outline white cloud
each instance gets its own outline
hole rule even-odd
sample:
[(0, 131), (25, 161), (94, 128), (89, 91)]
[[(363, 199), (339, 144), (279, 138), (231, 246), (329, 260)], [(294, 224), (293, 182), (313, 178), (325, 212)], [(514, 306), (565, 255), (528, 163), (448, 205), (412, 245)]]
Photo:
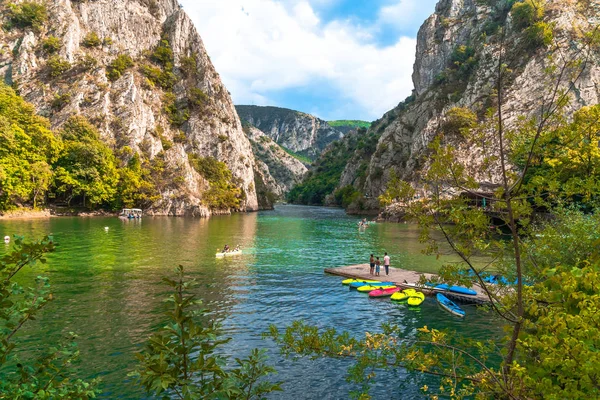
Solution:
[(393, 25), (402, 25), (414, 22), (413, 18), (420, 8), (417, 2), (420, 0), (400, 0), (399, 2), (381, 8), (379, 12), (379, 21), (385, 23)]
[[(278, 105), (269, 102), (269, 96), (276, 92), (312, 87), (327, 82), (330, 87), (337, 91), (340, 103), (336, 110), (321, 110), (322, 117), (376, 119), (408, 95), (413, 87), (411, 77), (416, 44), (414, 38), (400, 37), (395, 44), (383, 48), (376, 45), (372, 38), (373, 27), (362, 27), (351, 21), (336, 21), (322, 23), (308, 0), (291, 0), (284, 2), (273, 0), (182, 0), (186, 10), (194, 21), (204, 41), (212, 60), (237, 104), (265, 104)], [(394, 13), (403, 14), (392, 6), (381, 9), (380, 19), (385, 11), (390, 19)], [(349, 109), (358, 110), (356, 115), (337, 115)], [(407, 0), (402, 0), (398, 5), (400, 9)]]

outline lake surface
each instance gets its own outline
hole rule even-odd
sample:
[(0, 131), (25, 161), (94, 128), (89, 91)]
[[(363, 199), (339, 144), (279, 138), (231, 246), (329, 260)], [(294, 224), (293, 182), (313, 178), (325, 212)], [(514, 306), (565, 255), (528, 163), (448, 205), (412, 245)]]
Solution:
[[(125, 221), (114, 218), (60, 218), (0, 222), (0, 236), (18, 234), (34, 240), (51, 233), (59, 247), (48, 259), (48, 263), (26, 271), (20, 279), (25, 281), (41, 274), (50, 277), (55, 299), (43, 311), (39, 319), (29, 324), (19, 339), (29, 348), (46, 346), (70, 331), (77, 332), (82, 361), (77, 366), (83, 377), (102, 377), (103, 398), (139, 399), (146, 396), (126, 375), (136, 367), (134, 356), (152, 331), (164, 324), (162, 300), (170, 293), (160, 278), (173, 275), (173, 270), (179, 263), (201, 284), (195, 291), (213, 313), (223, 319), (224, 334), (234, 339), (222, 349), (225, 354), (243, 357), (254, 347), (267, 348), (270, 362), (279, 372), (273, 379), (284, 381), (284, 392), (271, 395), (271, 399), (346, 399), (354, 387), (345, 381), (347, 362), (325, 359), (313, 361), (284, 359), (272, 341), (260, 337), (273, 323), (282, 330), (294, 320), (302, 320), (323, 327), (334, 327), (362, 336), (365, 331), (378, 331), (381, 323), (390, 322), (406, 327), (411, 332), (422, 326), (456, 329), (473, 337), (486, 337), (497, 332), (497, 323), (490, 313), (466, 305), (467, 318), (458, 319), (441, 310), (432, 298), (427, 298), (419, 311), (412, 310), (384, 299), (371, 299), (340, 284), (341, 278), (323, 274), (323, 268), (368, 262), (369, 253), (383, 256), (385, 250), (391, 255), (392, 266), (432, 273), (445, 261), (421, 254), (417, 228), (411, 225), (386, 223), (372, 225), (362, 231), (357, 228), (358, 218), (345, 215), (341, 209), (279, 205), (274, 211), (202, 219), (190, 218), (147, 217), (140, 221)], [(373, 398), (421, 398), (418, 388), (427, 382), (425, 377), (407, 375), (402, 371), (379, 373)], [(215, 250), (225, 245), (242, 245), (244, 255), (222, 259), (215, 259)], [(5, 253), (10, 247), (0, 245), (0, 252)]]

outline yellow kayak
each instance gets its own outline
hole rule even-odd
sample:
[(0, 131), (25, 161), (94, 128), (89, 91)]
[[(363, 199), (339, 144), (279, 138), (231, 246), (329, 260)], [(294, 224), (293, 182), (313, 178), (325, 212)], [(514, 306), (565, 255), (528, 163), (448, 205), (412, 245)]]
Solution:
[(381, 281), (371, 280), (353, 279), (345, 279), (347, 280), (343, 280), (342, 283), (344, 285), (348, 285), (355, 282), (368, 283), (376, 283)]
[(363, 292), (369, 292), (374, 290), (383, 289), (391, 289), (397, 287), (393, 285), (386, 285), (384, 286), (362, 286), (357, 288), (358, 291)]
[(408, 288), (410, 289), (405, 289), (400, 292), (395, 293), (391, 296), (391, 300), (398, 301), (402, 301), (407, 300), (412, 294), (417, 293), (415, 289)]
[(425, 299), (425, 295), (421, 292), (417, 292), (415, 293), (410, 295), (407, 302), (409, 306), (419, 306)]

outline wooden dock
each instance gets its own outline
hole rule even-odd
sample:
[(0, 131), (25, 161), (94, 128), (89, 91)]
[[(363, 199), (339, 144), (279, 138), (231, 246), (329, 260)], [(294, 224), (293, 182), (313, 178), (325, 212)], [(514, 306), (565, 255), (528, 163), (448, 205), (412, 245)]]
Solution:
[[(403, 289), (413, 287), (420, 279), (422, 275), (428, 279), (435, 278), (435, 274), (422, 273), (391, 267), (389, 269), (389, 275), (385, 276), (385, 269), (382, 265), (380, 276), (370, 275), (370, 269), (369, 264), (359, 264), (357, 265), (346, 266), (331, 268), (325, 268), (324, 272), (330, 274), (350, 278), (359, 279), (388, 281), (392, 282)], [(489, 299), (483, 290), (479, 285), (475, 285), (471, 288), (478, 293), (474, 296), (457, 294), (452, 292), (436, 290), (432, 288), (419, 288), (420, 291), (429, 296), (434, 296), (438, 291), (455, 301), (465, 304), (485, 304), (489, 303)]]

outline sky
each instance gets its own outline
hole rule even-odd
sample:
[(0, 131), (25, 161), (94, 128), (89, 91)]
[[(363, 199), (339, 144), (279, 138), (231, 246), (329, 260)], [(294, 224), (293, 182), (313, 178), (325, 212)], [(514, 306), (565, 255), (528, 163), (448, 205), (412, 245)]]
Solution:
[(437, 0), (179, 0), (185, 10), (195, 23), (213, 63), (236, 104), (270, 105), (294, 109), (315, 115), (326, 120), (347, 119), (375, 120), (410, 95), (413, 87), (411, 76), (415, 57), (417, 32), (424, 20), (433, 13)]

